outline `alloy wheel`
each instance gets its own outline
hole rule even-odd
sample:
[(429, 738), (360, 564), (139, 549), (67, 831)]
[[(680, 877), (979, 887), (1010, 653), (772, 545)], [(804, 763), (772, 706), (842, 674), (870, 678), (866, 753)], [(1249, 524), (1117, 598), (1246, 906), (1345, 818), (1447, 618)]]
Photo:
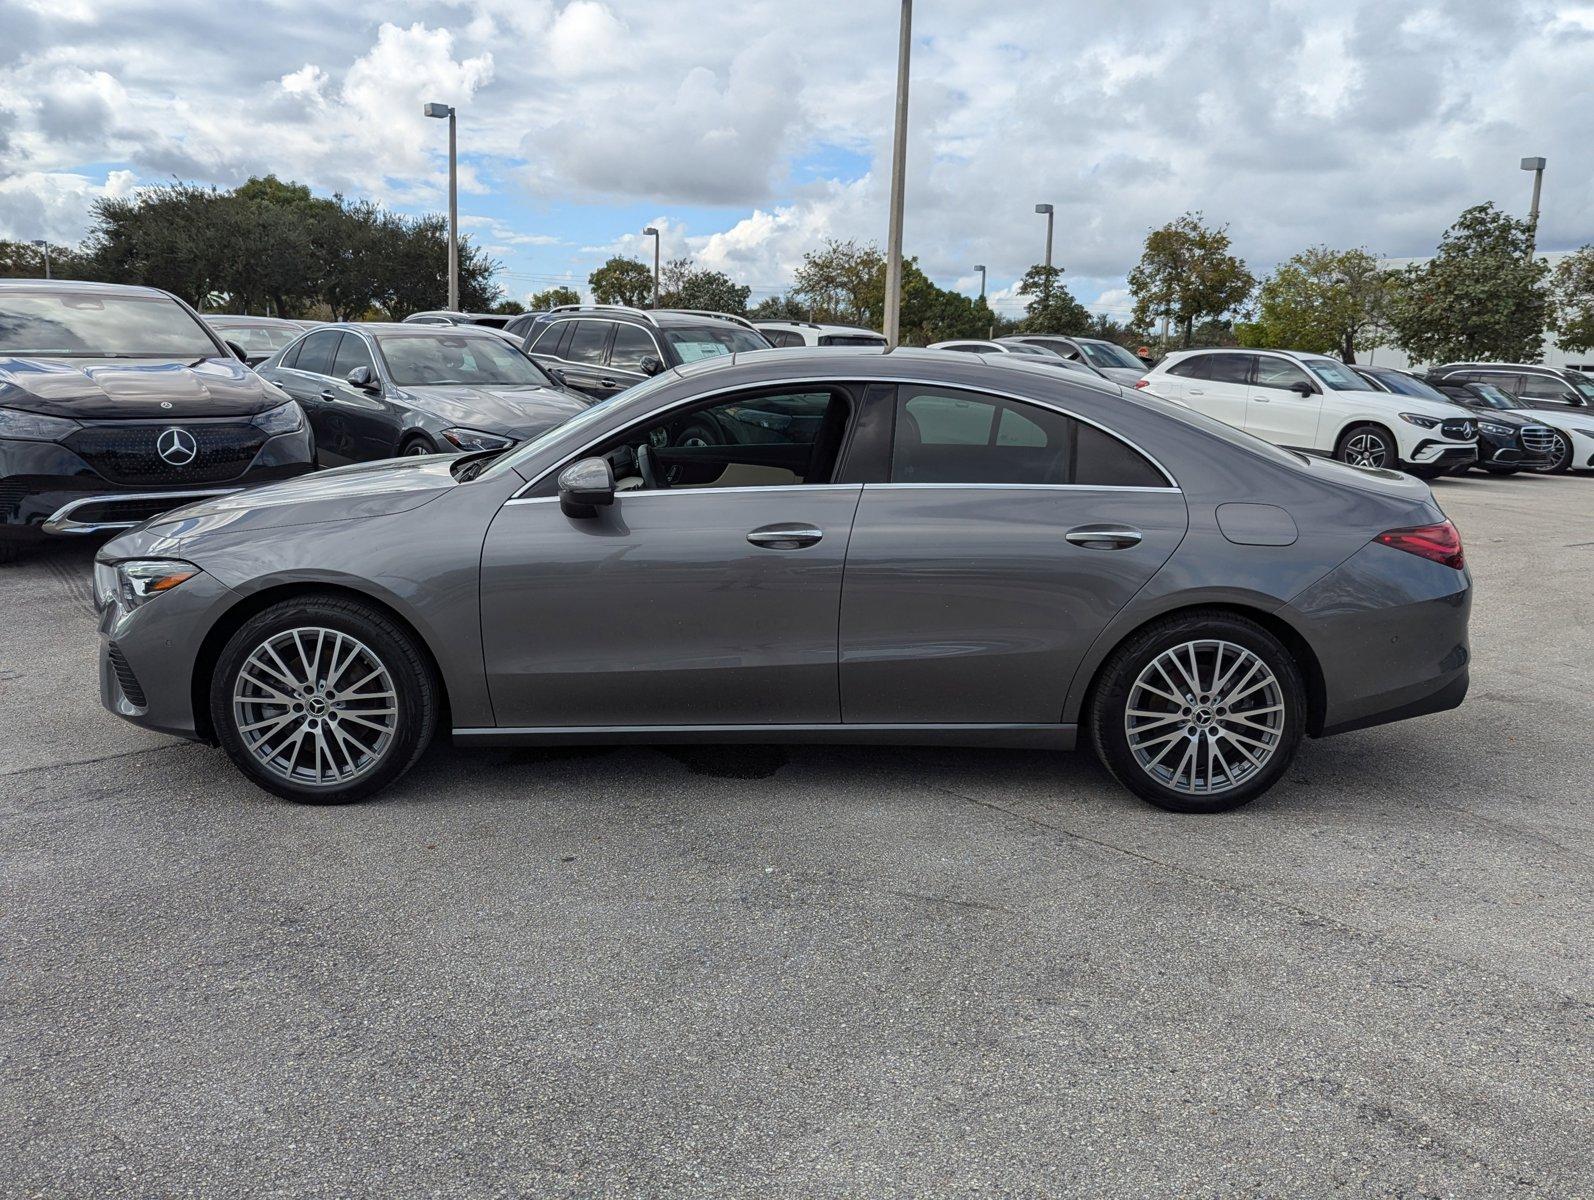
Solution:
[(232, 699), (233, 719), (244, 748), (267, 771), (299, 786), (322, 787), (344, 785), (367, 774), (382, 761), (398, 729), (397, 690), (389, 670), (366, 644), (339, 630), (306, 626), (276, 633), (255, 648), (236, 675)]
[(1129, 748), (1144, 772), (1162, 786), (1189, 795), (1216, 795), (1239, 786), (1265, 768), (1283, 743), (1286, 716), (1283, 687), (1270, 667), (1256, 653), (1227, 640), (1205, 639), (1186, 642), (1163, 651), (1140, 672), (1130, 690), (1123, 723)]
[(1555, 473), (1559, 471), (1563, 460), (1569, 457), (1567, 440), (1560, 431), (1552, 429), (1550, 445), (1547, 451), (1548, 457), (1544, 462), (1531, 468), (1538, 473)]
[(1387, 454), (1387, 448), (1382, 438), (1370, 431), (1362, 431), (1349, 438), (1345, 444), (1345, 461), (1353, 465), (1369, 467), (1381, 467), (1385, 465)]

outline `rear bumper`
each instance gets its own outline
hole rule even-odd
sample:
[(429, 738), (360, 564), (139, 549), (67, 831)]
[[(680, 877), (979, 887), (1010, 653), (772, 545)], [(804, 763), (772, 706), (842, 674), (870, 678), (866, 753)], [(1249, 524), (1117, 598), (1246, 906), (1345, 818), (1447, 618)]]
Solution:
[(1324, 736), (1453, 708), (1465, 698), (1470, 660), (1468, 631), (1471, 597), (1470, 574), (1407, 553), (1372, 543), (1291, 601), (1284, 613), (1312, 647), (1321, 669), (1322, 693), (1313, 735)]

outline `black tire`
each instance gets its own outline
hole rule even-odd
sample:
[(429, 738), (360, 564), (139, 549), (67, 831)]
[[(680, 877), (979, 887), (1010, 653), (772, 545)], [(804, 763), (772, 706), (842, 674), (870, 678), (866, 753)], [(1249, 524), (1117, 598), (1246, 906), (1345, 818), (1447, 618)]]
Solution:
[(1517, 466), (1485, 466), (1480, 469), (1491, 475), (1500, 476), (1506, 476), (1513, 475), (1520, 472), (1522, 468)]
[(439, 453), (439, 449), (429, 436), (422, 434), (414, 434), (405, 439), (401, 445), (398, 456), (423, 456)]
[[(439, 719), (441, 689), (430, 664), (414, 637), (384, 612), (353, 598), (312, 594), (276, 603), (246, 621), (230, 638), (218, 658), (210, 683), (210, 717), (219, 743), (240, 770), (259, 787), (286, 799), (307, 804), (343, 804), (362, 800), (397, 780), (415, 764), (432, 739)], [(351, 777), (318, 785), (300, 781), (268, 766), (247, 747), (233, 701), (240, 672), (261, 645), (292, 630), (324, 630), (357, 643), (392, 681), (394, 724), (385, 743), (358, 772), (352, 755), (333, 738), (323, 739), (329, 749), (327, 760), (336, 766), (330, 747), (343, 748)], [(288, 715), (286, 706), (271, 706), (267, 719)], [(341, 700), (372, 701), (351, 689)], [(362, 712), (381, 718), (373, 709), (340, 712), (345, 718)], [(348, 703), (322, 703), (322, 709), (348, 709)], [(280, 671), (266, 677), (275, 686), (280, 686)], [(339, 715), (327, 714), (328, 734)], [(287, 664), (294, 672), (304, 663), (295, 659)], [(280, 756), (282, 744), (265, 748)], [(319, 778), (322, 759), (317, 755), (314, 765)], [(334, 687), (324, 699), (337, 699)], [(300, 760), (296, 749), (289, 768)], [(307, 717), (291, 719), (314, 725)], [(260, 745), (270, 741), (270, 728)], [(289, 734), (299, 727), (290, 723)]]
[(0, 540), (0, 565), (6, 565), (15, 561), (21, 555), (21, 545), (8, 540)]
[(1552, 427), (1552, 431), (1560, 441), (1561, 450), (1558, 456), (1550, 462), (1531, 468), (1535, 473), (1544, 474), (1564, 474), (1569, 472), (1572, 464), (1573, 448), (1571, 438), (1566, 432)]
[(1406, 472), (1417, 478), (1425, 480), (1434, 480), (1448, 473), (1450, 469), (1432, 465), (1412, 465), (1405, 468)]
[[(1100, 671), (1087, 713), (1090, 736), (1098, 757), (1114, 777), (1131, 792), (1158, 807), (1181, 813), (1215, 813), (1239, 807), (1267, 791), (1288, 769), (1304, 733), (1307, 719), (1306, 697), (1300, 667), (1279, 640), (1254, 621), (1220, 610), (1194, 610), (1158, 620), (1130, 637), (1112, 653)], [(1155, 763), (1145, 766), (1130, 743), (1128, 705), (1142, 673), (1154, 671), (1153, 662), (1170, 649), (1206, 642), (1226, 644), (1227, 650), (1202, 649), (1197, 678), (1209, 667), (1217, 679), (1224, 663), (1239, 662), (1237, 647), (1258, 659), (1273, 676), (1263, 687), (1263, 702), (1276, 695), (1283, 712), (1278, 728), (1268, 734), (1270, 756), (1254, 767), (1244, 761), (1237, 741), (1218, 742), (1222, 734), (1253, 728), (1228, 716), (1219, 719), (1211, 714), (1227, 712), (1212, 696), (1212, 707), (1190, 705), (1191, 717), (1167, 716), (1167, 738), (1160, 727), (1152, 740), (1170, 741), (1167, 750), (1191, 749), (1190, 788), (1176, 788), (1154, 774)], [(1222, 788), (1196, 789), (1204, 744), (1208, 782), (1212, 784), (1213, 760), (1235, 759)], [(1198, 727), (1217, 731), (1204, 741), (1200, 733), (1190, 733), (1203, 712), (1209, 717)], [(1247, 720), (1255, 720), (1250, 709), (1235, 708)], [(1206, 656), (1227, 652), (1228, 660)], [(1142, 731), (1153, 728), (1155, 722), (1140, 726)]]
[[(1356, 465), (1370, 466), (1393, 470), (1400, 470), (1399, 447), (1392, 434), (1381, 427), (1370, 424), (1363, 424), (1349, 428), (1342, 434), (1336, 447), (1334, 457), (1340, 461)], [(1365, 461), (1364, 456), (1374, 456), (1378, 461)]]

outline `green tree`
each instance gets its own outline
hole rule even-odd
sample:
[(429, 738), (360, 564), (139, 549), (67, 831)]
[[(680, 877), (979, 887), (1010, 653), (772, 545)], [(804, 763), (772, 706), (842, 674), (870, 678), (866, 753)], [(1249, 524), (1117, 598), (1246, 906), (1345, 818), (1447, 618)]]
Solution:
[[(43, 278), (45, 274), (45, 262), (44, 251), (28, 242), (0, 240), (0, 278)], [(51, 277), (58, 279), (96, 279), (92, 265), (77, 248), (51, 243), (48, 248)]]
[(1487, 203), (1466, 209), (1443, 236), (1433, 258), (1400, 271), (1392, 291), (1388, 319), (1393, 342), (1419, 363), (1465, 359), (1536, 362), (1542, 354), (1543, 337), (1552, 312), (1547, 263), (1530, 255), (1532, 234), (1528, 222), (1514, 218)]
[(1211, 228), (1204, 224), (1201, 212), (1191, 212), (1148, 234), (1140, 260), (1127, 278), (1135, 298), (1134, 323), (1147, 328), (1164, 319), (1171, 320), (1182, 333), (1182, 344), (1190, 345), (1196, 323), (1206, 318), (1218, 318), (1242, 306), (1256, 284), (1242, 259), (1229, 252), (1231, 243), (1226, 227)]
[(652, 295), (653, 277), (650, 267), (637, 260), (617, 256), (612, 257), (589, 275), (589, 286), (597, 303), (620, 304), (638, 307), (647, 305)]
[(809, 310), (805, 307), (793, 296), (776, 294), (765, 298), (749, 309), (747, 315), (754, 320), (777, 320), (800, 321), (809, 319)]
[(1338, 354), (1346, 363), (1355, 363), (1358, 350), (1368, 350), (1384, 344), (1388, 335), (1384, 323), (1391, 287), (1391, 275), (1379, 269), (1377, 260), (1364, 249), (1337, 251), (1322, 245), (1304, 250), (1280, 265), (1257, 289), (1255, 320), (1234, 326), (1241, 345)]
[(810, 312), (813, 320), (857, 325), (879, 329), (883, 319), (885, 258), (875, 245), (831, 239), (822, 250), (808, 252), (794, 274), (791, 296)]
[(530, 312), (547, 311), (558, 306), (581, 304), (580, 294), (573, 287), (557, 286), (532, 295), (528, 303)]
[(1594, 350), (1594, 246), (1585, 246), (1565, 258), (1555, 267), (1550, 283), (1554, 309), (1554, 329), (1557, 340), (1562, 349), (1580, 353)]
[(751, 288), (734, 282), (722, 272), (694, 268), (692, 259), (679, 259), (668, 262), (661, 270), (660, 307), (698, 309), (744, 315)]
[(1078, 334), (1083, 332), (1090, 322), (1090, 314), (1076, 299), (1062, 282), (1063, 268), (1037, 264), (1030, 267), (1017, 287), (1018, 294), (1029, 297), (1022, 325), (1025, 332), (1037, 333)]

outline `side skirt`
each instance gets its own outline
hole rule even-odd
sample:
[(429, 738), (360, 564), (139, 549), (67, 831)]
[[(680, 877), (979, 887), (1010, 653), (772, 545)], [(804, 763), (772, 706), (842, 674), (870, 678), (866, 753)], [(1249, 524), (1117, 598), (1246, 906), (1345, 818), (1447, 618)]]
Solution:
[(605, 744), (802, 744), (941, 745), (1070, 751), (1076, 748), (1077, 726), (1070, 724), (922, 724), (900, 725), (870, 724), (820, 724), (808, 725), (581, 726), (518, 728), (456, 728), (451, 732), (456, 745), (509, 746)]

